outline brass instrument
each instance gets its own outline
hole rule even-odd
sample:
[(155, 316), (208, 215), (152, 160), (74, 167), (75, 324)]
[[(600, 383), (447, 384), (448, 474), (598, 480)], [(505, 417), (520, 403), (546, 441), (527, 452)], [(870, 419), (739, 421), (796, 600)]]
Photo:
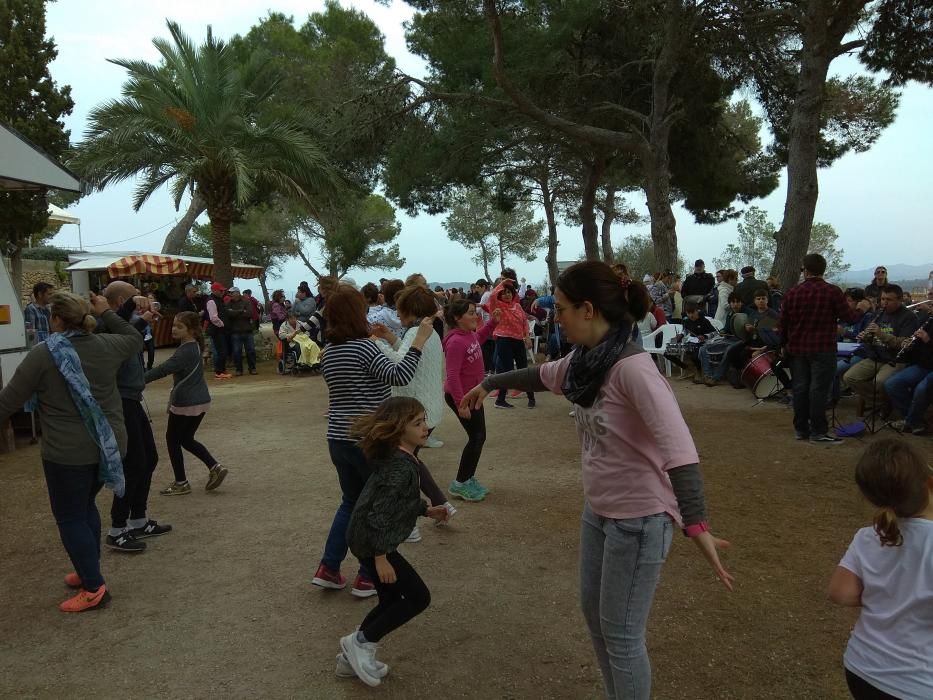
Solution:
[[(907, 357), (918, 340), (917, 331), (910, 338), (905, 341), (894, 360), (895, 364), (897, 364), (905, 362)], [(933, 333), (933, 317), (930, 317), (918, 330), (922, 330), (929, 334)]]

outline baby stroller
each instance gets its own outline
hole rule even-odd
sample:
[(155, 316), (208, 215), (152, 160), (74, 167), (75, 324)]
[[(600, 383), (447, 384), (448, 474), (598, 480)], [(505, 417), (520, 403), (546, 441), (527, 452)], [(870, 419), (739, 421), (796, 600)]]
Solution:
[[(299, 375), (307, 373), (313, 376), (321, 374), (321, 365), (319, 361), (314, 364), (308, 364), (300, 362), (301, 352), (301, 348), (297, 347), (293, 344), (280, 340), (282, 347), (281, 356), (277, 364), (277, 370), (280, 375)], [(299, 322), (299, 326), (307, 332), (307, 325)]]

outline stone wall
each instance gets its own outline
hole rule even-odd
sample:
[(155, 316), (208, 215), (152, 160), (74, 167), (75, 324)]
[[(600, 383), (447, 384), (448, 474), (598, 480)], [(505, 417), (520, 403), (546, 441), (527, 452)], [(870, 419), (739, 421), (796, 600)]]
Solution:
[[(57, 288), (71, 290), (69, 273), (63, 272), (68, 263), (57, 263), (53, 261), (24, 259), (22, 263), (23, 269), (21, 289), (23, 306), (31, 301), (31, 289), (37, 282), (46, 282), (52, 284)], [(10, 261), (4, 257), (3, 262), (10, 272)]]

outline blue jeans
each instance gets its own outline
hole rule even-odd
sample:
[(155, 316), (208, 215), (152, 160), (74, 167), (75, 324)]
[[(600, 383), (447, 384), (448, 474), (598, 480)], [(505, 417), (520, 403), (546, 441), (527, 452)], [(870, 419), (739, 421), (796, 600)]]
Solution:
[(253, 332), (232, 334), (233, 358), (235, 368), (238, 372), (242, 372), (243, 368), (242, 356), (245, 347), (248, 367), (251, 371), (256, 369), (256, 356)]
[(84, 589), (92, 592), (97, 590), (105, 583), (100, 570), (100, 553), (101, 519), (94, 500), (103, 485), (97, 479), (98, 464), (78, 466), (59, 464), (43, 459), (43, 465), (51, 507), (64, 546)]
[(619, 520), (604, 518), (596, 514), (585, 504), (582, 520), (580, 573), (582, 611), (587, 624), (602, 673), (608, 700), (649, 700), (651, 688), (651, 668), (646, 646), (646, 626), (660, 574), (671, 545), (674, 524), (671, 518), (664, 513), (638, 518)]
[(228, 338), (226, 334), (217, 331), (217, 335), (210, 336), (214, 369), (215, 374), (219, 374), (225, 372), (226, 367)]
[[(700, 347), (699, 354), (702, 369), (704, 376), (719, 380), (724, 377), (729, 367), (729, 351), (736, 345), (742, 342), (736, 338), (731, 338), (712, 343), (707, 343)], [(719, 364), (714, 366), (711, 361), (709, 355), (711, 349), (717, 352), (721, 351), (725, 351)]]
[(833, 379), (835, 375), (837, 358), (835, 352), (818, 353), (795, 355), (790, 358), (794, 416), (793, 421), (795, 432), (801, 435), (812, 436), (820, 436), (828, 433), (828, 424), (826, 410)]
[(906, 427), (912, 429), (923, 426), (925, 413), (933, 399), (933, 370), (916, 365), (909, 365), (886, 380), (884, 384), (884, 389), (894, 407), (905, 419)]
[[(331, 570), (338, 571), (348, 552), (347, 532), (353, 509), (370, 475), (371, 470), (363, 453), (355, 443), (336, 440), (327, 440), (331, 459), (336, 469), (342, 493), (342, 500), (336, 511), (325, 545), (321, 562)], [(359, 573), (371, 581), (375, 581), (375, 572), (361, 561)]]

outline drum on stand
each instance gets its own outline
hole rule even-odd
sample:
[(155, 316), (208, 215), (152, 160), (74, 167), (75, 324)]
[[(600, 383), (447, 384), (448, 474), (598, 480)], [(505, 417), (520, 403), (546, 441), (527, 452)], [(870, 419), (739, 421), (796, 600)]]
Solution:
[(755, 357), (746, 364), (741, 373), (741, 379), (744, 385), (748, 387), (757, 399), (766, 399), (776, 394), (780, 387), (780, 382), (772, 370), (777, 356), (772, 352), (765, 352)]

